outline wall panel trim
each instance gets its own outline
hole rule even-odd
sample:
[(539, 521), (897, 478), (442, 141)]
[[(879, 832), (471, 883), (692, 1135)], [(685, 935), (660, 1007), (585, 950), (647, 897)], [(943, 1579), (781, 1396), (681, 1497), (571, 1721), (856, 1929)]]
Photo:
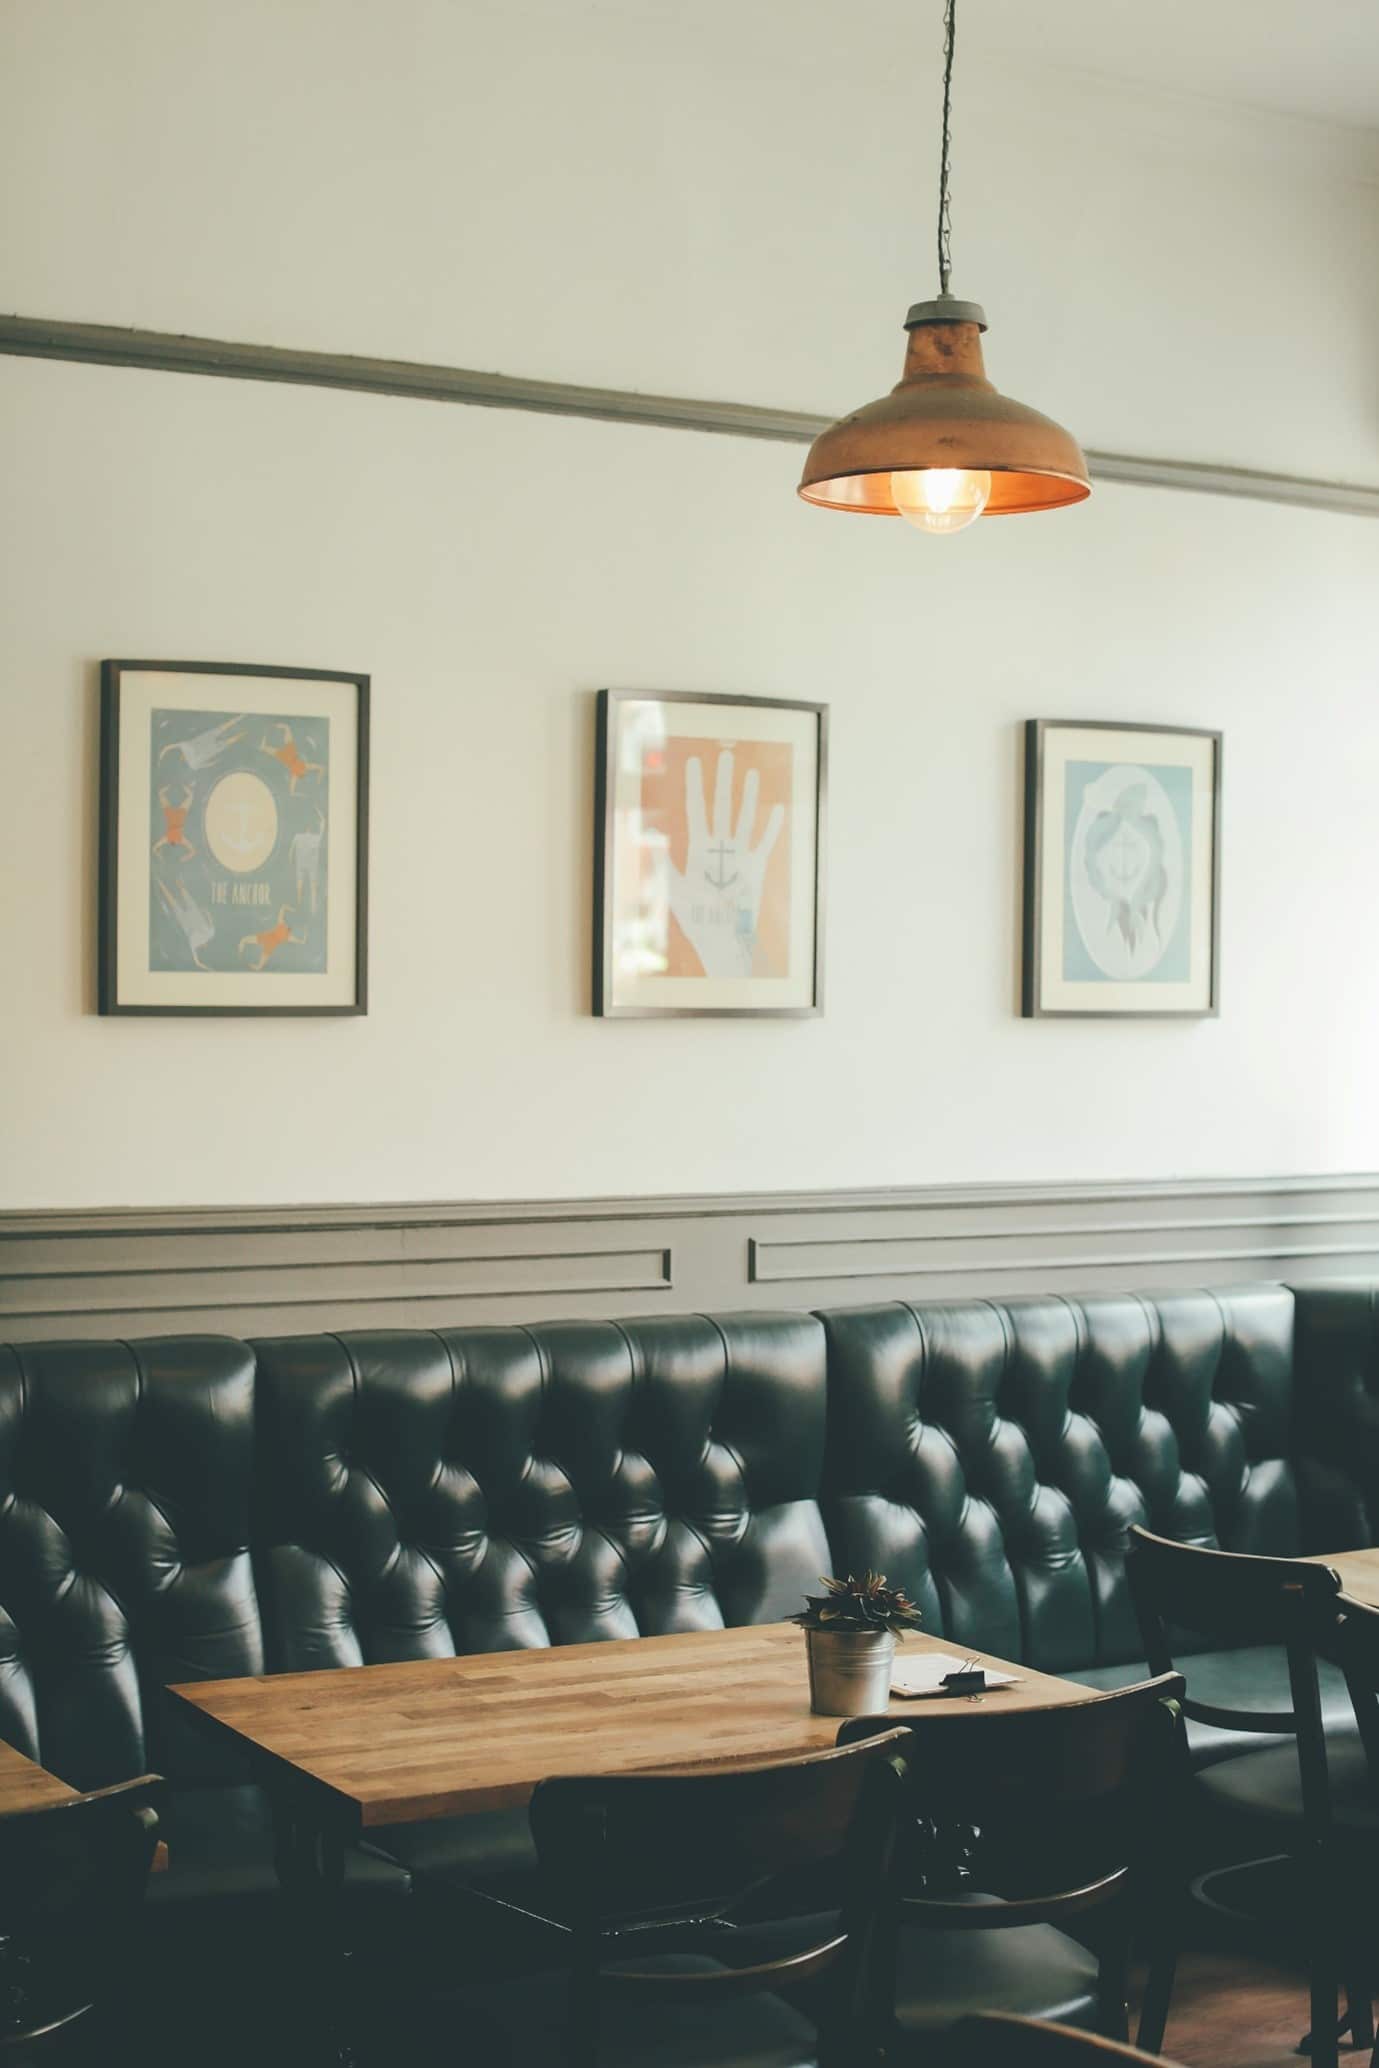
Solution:
[[(226, 378), (295, 384), (803, 444), (809, 444), (829, 423), (828, 417), (767, 406), (610, 389), (419, 362), (315, 351), (15, 314), (0, 317), (0, 354)], [(1086, 455), (1093, 480), (1270, 501), (1361, 516), (1379, 517), (1379, 486), (1192, 461), (1088, 450)]]
[(545, 1201), (19, 1211), (0, 1212), (0, 1340), (176, 1332), (282, 1333), (331, 1327), (515, 1321), (991, 1295), (1343, 1276), (1379, 1277), (1379, 1174), (1041, 1185), (1029, 1184)]

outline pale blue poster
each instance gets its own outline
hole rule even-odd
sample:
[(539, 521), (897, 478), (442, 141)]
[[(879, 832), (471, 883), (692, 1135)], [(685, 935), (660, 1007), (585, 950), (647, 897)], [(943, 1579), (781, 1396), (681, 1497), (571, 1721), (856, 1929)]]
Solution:
[(314, 973), (326, 971), (330, 738), (328, 717), (154, 708), (151, 717), (149, 970), (155, 971)]
[(1182, 983), (1191, 976), (1193, 771), (1184, 765), (1069, 761), (1065, 770), (1063, 979), (1089, 983)]

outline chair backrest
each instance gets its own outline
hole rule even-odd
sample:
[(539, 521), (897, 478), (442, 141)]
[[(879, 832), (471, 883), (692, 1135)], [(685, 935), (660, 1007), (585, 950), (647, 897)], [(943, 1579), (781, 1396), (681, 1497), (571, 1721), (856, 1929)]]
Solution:
[[(1004, 1906), (980, 1906), (981, 1921), (993, 1928), (1052, 1917), (1126, 1893), (1130, 1876), (1161, 1844), (1187, 1766), (1179, 1710), (1185, 1682), (1171, 1673), (1129, 1688), (1041, 1710), (1002, 1709), (995, 1703), (961, 1712), (925, 1713), (920, 1705), (906, 1723), (910, 1733), (909, 1802), (920, 1824), (904, 1883), (905, 1908), (927, 1911), (930, 1922), (976, 1924), (978, 1915), (961, 1898), (961, 1885), (943, 1890), (945, 1836), (961, 1826), (973, 1831), (970, 1873), (984, 1892), (1004, 1897)], [(868, 1729), (868, 1719), (855, 1719), (842, 1727), (844, 1741)]]
[(1005, 2013), (987, 2012), (958, 2020), (939, 2044), (936, 2068), (1166, 2068), (1163, 2058), (1085, 2030)]
[(1158, 1674), (1172, 1669), (1175, 1632), (1185, 1631), (1226, 1644), (1274, 1644), (1286, 1650), (1293, 1706), (1285, 1711), (1225, 1707), (1194, 1700), (1190, 1688), (1183, 1707), (1186, 1715), (1205, 1724), (1247, 1732), (1296, 1733), (1305, 1725), (1321, 1727), (1315, 1662), (1306, 1632), (1324, 1618), (1340, 1590), (1340, 1578), (1326, 1566), (1297, 1559), (1239, 1554), (1179, 1543), (1131, 1526), (1128, 1561), (1130, 1583), (1150, 1671)]
[(10, 2044), (72, 2021), (99, 1999), (123, 1964), (157, 1843), (157, 1807), (164, 1784), (157, 1776), (146, 1776), (54, 1804), (0, 1815), (0, 1975), (5, 2006), (0, 2016), (0, 2039)]
[[(543, 1870), (557, 1894), (572, 1936), (574, 2058), (593, 2060), (598, 1992), (603, 1987), (665, 1997), (772, 1989), (836, 1968), (828, 1996), (840, 2022), (855, 2006), (868, 1930), (880, 1904), (894, 1829), (905, 1789), (906, 1732), (883, 1722), (878, 1733), (846, 1748), (749, 1766), (620, 1776), (560, 1777), (540, 1783), (531, 1802), (531, 1827)], [(826, 1866), (833, 1909), (818, 1929), (749, 1964), (687, 1974), (679, 1956), (705, 1952), (721, 1956), (734, 1910), (750, 1899), (754, 1918), (771, 1915), (772, 1884)], [(612, 1962), (635, 1957), (636, 1969), (623, 1974)]]

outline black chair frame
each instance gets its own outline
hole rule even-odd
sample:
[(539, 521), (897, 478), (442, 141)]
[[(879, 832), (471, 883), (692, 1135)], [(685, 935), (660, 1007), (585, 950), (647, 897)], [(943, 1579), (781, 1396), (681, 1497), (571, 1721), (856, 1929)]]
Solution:
[[(906, 1721), (912, 1737), (910, 1809), (922, 1821), (974, 1826), (990, 1856), (992, 1836), (1037, 1884), (1033, 1893), (992, 1891), (994, 1902), (914, 1892), (915, 1868), (923, 1869), (923, 1847), (897, 1850), (889, 1934), (878, 1938), (888, 1965), (883, 1987), (893, 1992), (895, 1953), (905, 1924), (932, 1929), (989, 1931), (1049, 1922), (1061, 1929), (1086, 1916), (1089, 1925), (1075, 1930), (1098, 1956), (1098, 2025), (1110, 2039), (1126, 2039), (1128, 1974), (1132, 1935), (1138, 1928), (1149, 1942), (1150, 1978), (1140, 2019), (1139, 2044), (1154, 2053), (1162, 2042), (1176, 1963), (1175, 1894), (1181, 1878), (1172, 1829), (1189, 1780), (1181, 1713), (1182, 1676), (1169, 1672), (1137, 1686), (1046, 1709), (914, 1715)], [(876, 1718), (846, 1723), (839, 1741), (876, 1727)]]
[(67, 2044), (97, 2008), (107, 2008), (127, 1975), (133, 1933), (158, 1840), (158, 1807), (164, 1785), (158, 1776), (146, 1776), (0, 1816), (0, 2058), (37, 2055)]
[[(1344, 1675), (1365, 1756), (1369, 1806), (1379, 1818), (1379, 1608), (1342, 1594), (1314, 1608), (1304, 1632), (1315, 1654), (1340, 1667)], [(1368, 1827), (1349, 1845), (1343, 1821), (1336, 1819), (1330, 1795), (1324, 1736), (1319, 1761), (1315, 1762), (1310, 1784), (1314, 1803), (1313, 1815), (1322, 1845), (1330, 1840), (1342, 1866), (1337, 1900), (1353, 1913), (1375, 1915), (1372, 1888), (1374, 1835)], [(1379, 2039), (1372, 2040), (1371, 2068), (1379, 2068)]]
[(1336, 1572), (1321, 1563), (1230, 1552), (1178, 1543), (1134, 1525), (1131, 1530), (1126, 1572), (1151, 1672), (1169, 1670), (1173, 1659), (1172, 1630), (1183, 1630), (1221, 1642), (1278, 1645), (1286, 1656), (1292, 1707), (1281, 1711), (1206, 1704), (1191, 1697), (1190, 1654), (1184, 1715), (1203, 1724), (1264, 1737), (1291, 1736), (1296, 1744), (1302, 1815), (1294, 1854), (1302, 1871), (1310, 1922), (1310, 2033), (1301, 2045), (1319, 2068), (1335, 2064), (1339, 2039), (1349, 2034), (1357, 2047), (1374, 2045), (1374, 2023), (1369, 1991), (1353, 1974), (1346, 1983), (1346, 2006), (1338, 2015), (1336, 1861), (1317, 1659), (1336, 1620), (1341, 1583)]
[[(800, 1757), (745, 1766), (665, 1770), (643, 1775), (555, 1777), (537, 1786), (529, 1813), (543, 1881), (553, 1897), (553, 1915), (502, 1905), (531, 1928), (561, 1935), (568, 1969), (568, 2059), (572, 2068), (597, 2068), (601, 2008), (612, 1994), (648, 2002), (707, 2001), (754, 1993), (792, 1993), (811, 1983), (807, 2012), (818, 2028), (820, 2068), (854, 2068), (859, 2030), (874, 2030), (875, 2018), (865, 2000), (871, 1938), (885, 1889), (892, 1845), (905, 1796), (908, 1732), (884, 1721), (865, 1741)], [(733, 1965), (734, 1937), (750, 1948), (750, 1923), (738, 1924), (738, 1912), (761, 1908), (773, 1885), (834, 1862), (837, 1909), (829, 1913), (824, 1934), (780, 1952)], [(688, 1953), (712, 1955), (713, 1964), (691, 1973), (655, 1961)]]

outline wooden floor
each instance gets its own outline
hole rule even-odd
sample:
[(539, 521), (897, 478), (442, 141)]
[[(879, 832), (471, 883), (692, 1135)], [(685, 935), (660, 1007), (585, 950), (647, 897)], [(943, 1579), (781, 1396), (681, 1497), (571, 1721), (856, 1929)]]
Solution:
[[(1195, 1950), (1183, 1955), (1164, 2046), (1165, 2058), (1189, 2068), (1295, 2068), (1303, 2068), (1303, 2058), (1295, 2052), (1308, 2024), (1307, 1981), (1304, 1967), (1294, 1969), (1263, 1957)], [(1341, 2063), (1368, 2068), (1369, 2051), (1342, 2050)]]

